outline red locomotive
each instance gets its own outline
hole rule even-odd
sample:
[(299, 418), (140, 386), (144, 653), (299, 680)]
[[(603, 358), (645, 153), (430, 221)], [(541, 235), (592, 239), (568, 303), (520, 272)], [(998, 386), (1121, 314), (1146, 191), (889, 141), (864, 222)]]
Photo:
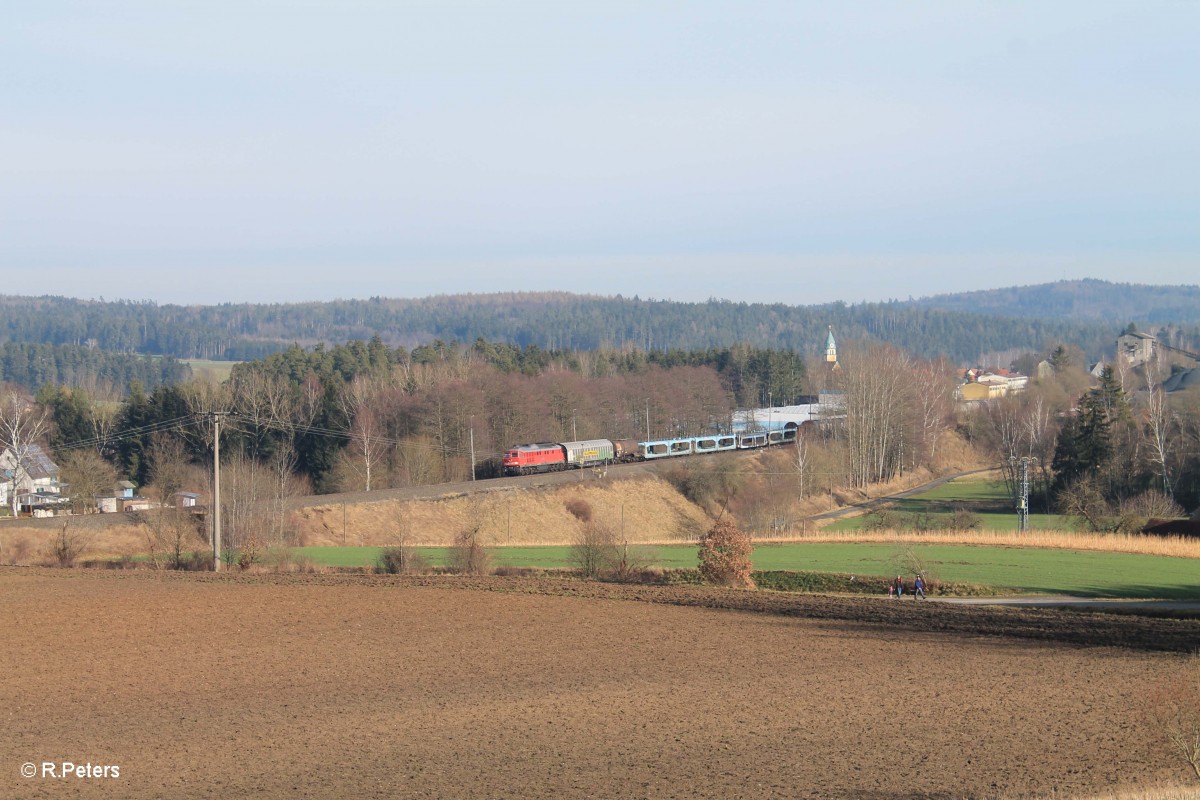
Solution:
[(505, 453), (502, 460), (505, 475), (526, 475), (567, 469), (566, 451), (563, 445), (555, 443), (535, 443), (515, 446)]

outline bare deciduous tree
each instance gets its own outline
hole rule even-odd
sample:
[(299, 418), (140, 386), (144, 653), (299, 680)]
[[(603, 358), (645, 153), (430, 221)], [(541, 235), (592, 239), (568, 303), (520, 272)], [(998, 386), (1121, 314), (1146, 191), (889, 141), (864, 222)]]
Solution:
[(110, 496), (117, 479), (116, 469), (95, 450), (88, 448), (66, 451), (59, 459), (61, 472), (60, 478), (68, 488), (72, 512), (79, 515), (97, 512), (97, 497)]
[(363, 491), (372, 491), (372, 473), (387, 457), (389, 447), (385, 428), (372, 405), (378, 393), (378, 386), (370, 379), (359, 376), (346, 385), (339, 398), (339, 402), (350, 427), (351, 451), (356, 458), (357, 470), (361, 476)]
[(171, 569), (179, 569), (183, 567), (190, 552), (205, 542), (199, 518), (195, 517), (185, 508), (178, 506), (179, 492), (201, 480), (202, 471), (190, 464), (184, 441), (177, 434), (161, 433), (152, 437), (148, 453), (150, 464), (150, 484), (142, 490), (152, 502), (152, 509), (135, 513), (135, 517), (143, 526), (152, 563), (158, 569), (164, 558)]
[(10, 390), (0, 396), (0, 458), (6, 462), (2, 466), (11, 472), (9, 496), (12, 516), (17, 516), (19, 504), (18, 497), (22, 483), (29, 479), (28, 462), (31, 450), (46, 435), (48, 428), (48, 412), (32, 403), (28, 398), (16, 391)]
[(904, 429), (906, 411), (911, 403), (911, 360), (908, 355), (891, 347), (877, 346), (860, 346), (849, 350), (837, 379), (845, 399), (844, 437), (846, 444), (849, 479), (856, 489), (892, 478), (901, 466), (903, 457)]
[(1145, 430), (1151, 456), (1159, 475), (1162, 492), (1168, 497), (1173, 497), (1174, 489), (1169, 467), (1171, 446), (1178, 436), (1176, 420), (1171, 413), (1166, 394), (1159, 380), (1158, 371), (1155, 366), (1158, 362), (1149, 362), (1144, 367), (1147, 392), (1145, 406)]

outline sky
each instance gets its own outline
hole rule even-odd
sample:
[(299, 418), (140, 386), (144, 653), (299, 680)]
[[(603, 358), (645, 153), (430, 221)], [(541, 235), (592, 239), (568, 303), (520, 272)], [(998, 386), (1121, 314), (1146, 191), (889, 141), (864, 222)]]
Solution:
[(1197, 284), (1200, 262), (1200, 3), (1184, 0), (1126, 2), (803, 2), (564, 2), (148, 1), (6, 3), (0, 30), (0, 293), (140, 299), (177, 303), (270, 302), (479, 292), (555, 290), (682, 300), (724, 299), (799, 304), (890, 299), (1087, 277), (1138, 283)]

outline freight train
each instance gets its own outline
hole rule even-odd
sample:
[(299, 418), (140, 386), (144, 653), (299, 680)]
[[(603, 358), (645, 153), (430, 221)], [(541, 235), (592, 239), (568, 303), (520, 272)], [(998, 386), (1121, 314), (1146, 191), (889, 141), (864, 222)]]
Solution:
[(502, 460), (504, 474), (509, 476), (526, 475), (571, 469), (580, 469), (608, 464), (650, 460), (699, 454), (754, 449), (795, 442), (798, 428), (796, 422), (787, 422), (777, 428), (693, 437), (640, 441), (631, 439), (621, 440), (602, 439), (559, 443), (551, 442), (516, 445), (504, 453)]

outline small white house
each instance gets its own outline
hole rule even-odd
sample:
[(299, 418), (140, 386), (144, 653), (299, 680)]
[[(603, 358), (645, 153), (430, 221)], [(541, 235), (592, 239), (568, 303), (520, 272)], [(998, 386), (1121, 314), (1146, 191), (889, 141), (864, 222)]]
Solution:
[(175, 493), (175, 506), (179, 508), (191, 508), (197, 506), (200, 495), (193, 492), (181, 492)]

